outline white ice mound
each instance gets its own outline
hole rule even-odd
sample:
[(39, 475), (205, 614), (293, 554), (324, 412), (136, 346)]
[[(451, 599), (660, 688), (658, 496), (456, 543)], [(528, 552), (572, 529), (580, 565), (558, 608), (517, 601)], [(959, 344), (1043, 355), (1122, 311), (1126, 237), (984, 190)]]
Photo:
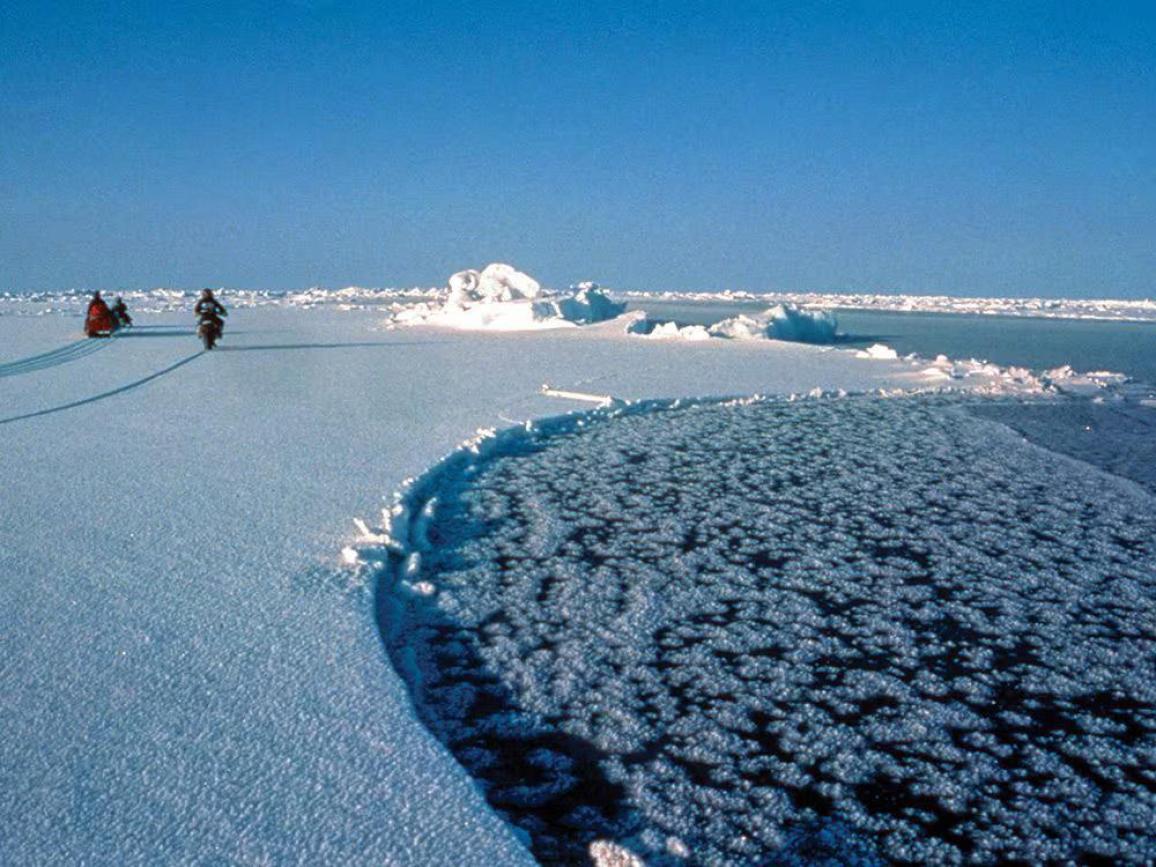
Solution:
[(712, 325), (709, 330), (712, 336), (734, 339), (760, 339), (768, 337), (768, 323), (764, 320), (744, 315), (723, 320)]
[(624, 312), (625, 304), (614, 302), (593, 283), (580, 283), (566, 294), (544, 289), (537, 280), (509, 265), (494, 263), (481, 270), (469, 269), (452, 274), (439, 302), (418, 304), (397, 312), (390, 320), (391, 324), (415, 325), (424, 324), (475, 330), (492, 330), (511, 331), (566, 327), (612, 319)]
[(835, 343), (838, 339), (836, 318), (829, 312), (818, 310), (805, 310), (791, 304), (778, 304), (759, 316), (741, 315), (719, 321), (709, 326), (695, 325), (681, 326), (673, 322), (661, 322), (642, 318), (634, 320), (627, 326), (627, 332), (654, 338), (677, 338), (697, 340), (713, 337), (738, 340), (755, 340), (770, 339), (821, 344)]
[(537, 280), (507, 264), (493, 263), (480, 270), (469, 269), (452, 274), (448, 282), (449, 294), (448, 303), (459, 307), (479, 302), (505, 302), (537, 298), (543, 291)]
[(898, 353), (892, 347), (879, 343), (875, 343), (865, 349), (855, 352), (858, 358), (878, 360), (898, 360)]
[(1074, 370), (1068, 365), (1045, 371), (1040, 377), (1043, 384), (1063, 393), (1091, 395), (1109, 387), (1119, 387), (1129, 380), (1125, 374), (1110, 371), (1094, 371), (1082, 373)]
[(634, 317), (627, 322), (625, 333), (655, 339), (707, 340), (713, 335), (704, 325), (693, 325), (681, 326), (672, 321), (658, 321), (649, 319), (644, 315)]

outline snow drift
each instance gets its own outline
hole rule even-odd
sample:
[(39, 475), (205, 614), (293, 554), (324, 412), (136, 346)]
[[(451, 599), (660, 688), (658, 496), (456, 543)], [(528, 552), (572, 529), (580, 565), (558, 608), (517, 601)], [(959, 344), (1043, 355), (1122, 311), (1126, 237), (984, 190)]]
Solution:
[(612, 319), (624, 312), (625, 304), (614, 302), (593, 283), (581, 283), (567, 294), (543, 288), (537, 280), (509, 265), (494, 262), (481, 270), (469, 269), (452, 274), (440, 299), (431, 303), (421, 303), (393, 314), (390, 324), (413, 325), (426, 324), (465, 329), (511, 331), (566, 327)]

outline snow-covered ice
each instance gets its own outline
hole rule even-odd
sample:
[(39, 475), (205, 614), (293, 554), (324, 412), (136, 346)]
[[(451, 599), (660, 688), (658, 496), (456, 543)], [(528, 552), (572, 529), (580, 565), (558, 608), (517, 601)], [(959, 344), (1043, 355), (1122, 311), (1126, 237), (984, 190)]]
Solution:
[[(833, 399), (755, 402), (742, 396), (869, 395), (949, 390), (1013, 394), (1064, 413), (1088, 399), (1060, 394), (1080, 374), (1026, 372), (946, 361), (947, 376), (928, 376), (926, 359), (857, 360), (853, 352), (772, 340), (645, 341), (625, 334), (621, 320), (548, 331), (489, 333), (422, 327), (382, 329), (384, 316), (444, 297), (433, 292), (349, 289), (225, 294), (233, 313), (220, 351), (199, 353), (188, 311), (193, 293), (178, 289), (126, 295), (141, 327), (110, 341), (78, 341), (82, 293), (0, 299), (0, 640), (0, 780), (0, 849), (4, 863), (530, 863), (524, 830), (507, 822), (546, 800), (565, 804), (570, 776), (611, 794), (647, 785), (575, 747), (575, 736), (526, 730), (546, 746), (515, 756), (541, 769), (504, 789), (511, 803), (495, 807), (479, 788), (489, 733), (470, 759), (431, 736), (411, 702), (414, 674), (429, 662), (425, 644), (386, 659), (371, 597), (372, 563), (404, 557), (403, 598), (443, 605), (444, 511), (428, 502), (381, 531), (382, 493), (424, 490), (448, 451), (478, 430), (554, 430), (522, 422), (606, 403), (606, 455), (575, 434), (598, 423), (576, 415), (555, 430), (571, 432), (546, 449), (564, 468), (585, 453), (591, 466), (558, 473), (562, 486), (590, 477), (591, 521), (616, 514), (623, 496), (654, 507), (656, 557), (683, 521), (678, 497), (658, 498), (646, 483), (656, 469), (615, 455), (613, 431), (652, 423), (656, 453), (678, 428), (678, 420), (771, 412), (784, 436)], [(600, 835), (586, 842), (608, 858), (636, 851), (676, 859), (722, 844), (673, 830), (648, 833), (631, 809), (609, 815), (572, 800), (567, 820)], [(782, 831), (782, 852), (877, 851), (854, 815), (842, 822)], [(1024, 453), (1074, 479), (1065, 458), (1034, 452), (1005, 431), (1009, 447), (976, 456), (1018, 472)], [(617, 703), (612, 677), (597, 695), (608, 721), (582, 723), (629, 736), (632, 702)], [(839, 484), (838, 465), (815, 453), (807, 463), (784, 459), (819, 492)], [(850, 398), (896, 422), (909, 407), (934, 432), (939, 405)], [(1080, 711), (1081, 732), (1118, 758), (1115, 723)], [(719, 508), (740, 491), (765, 498), (761, 476), (723, 472)], [(1117, 540), (1095, 535), (1113, 515), (1103, 515), (1072, 562), (1112, 556)], [(732, 718), (722, 717), (711, 737), (693, 745), (705, 759), (728, 755)], [(1024, 483), (985, 489), (994, 472), (971, 479), (966, 496), (1018, 496)], [(541, 682), (534, 667), (515, 685), (543, 702), (564, 685)], [(1136, 408), (1118, 397), (1118, 383), (1091, 379), (1085, 386), (1107, 406)], [(763, 833), (796, 808), (774, 797), (756, 815)], [(832, 437), (851, 437), (865, 450), (884, 433), (834, 424)], [(487, 715), (500, 739), (527, 724), (519, 705), (515, 716)], [(500, 433), (473, 437), (474, 457), (517, 440)], [(689, 411), (688, 396), (734, 396), (728, 407)], [(671, 781), (694, 797), (678, 810), (700, 810), (698, 784), (676, 774)], [(688, 587), (696, 612), (714, 612), (713, 591)], [(574, 678), (606, 671), (598, 656), (574, 661)], [(780, 452), (776, 437), (763, 437), (745, 460)], [(546, 534), (586, 530), (551, 525), (552, 502), (541, 500)], [(749, 629), (709, 639), (745, 648)], [(1136, 816), (1134, 803), (1117, 798), (1109, 816)], [(1005, 430), (973, 419), (957, 435)], [(1110, 483), (1095, 473), (1080, 477), (1080, 492)], [(592, 604), (618, 606), (610, 583)], [(947, 449), (914, 460), (956, 463)], [(611, 649), (634, 633), (602, 633)], [(1033, 539), (1042, 557), (1052, 557), (1055, 544)], [(529, 659), (546, 664), (552, 650), (544, 644)], [(581, 639), (563, 631), (558, 638), (577, 649)], [(852, 515), (869, 498), (840, 504)], [(504, 685), (521, 661), (495, 676)], [(957, 526), (988, 519), (968, 512)], [(1122, 569), (1144, 552), (1123, 553)], [(1089, 654), (1107, 641), (1092, 635)], [(627, 494), (608, 483), (621, 475)], [(350, 515), (370, 518), (355, 530)]]
[(480, 271), (469, 269), (451, 275), (448, 281), (449, 296), (447, 302), (456, 306), (464, 306), (471, 303), (488, 302), (505, 302), (536, 299), (543, 291), (537, 280), (509, 265), (501, 263), (492, 263)]
[(699, 347), (652, 344), (627, 338), (616, 323), (542, 333), (487, 334), (416, 328), (381, 331), (381, 313), (271, 295), (260, 306), (232, 306), (222, 349), (201, 355), (188, 313), (134, 311), (141, 326), (114, 340), (79, 342), (80, 318), (70, 313), (0, 316), (0, 660), (0, 846), (5, 864), (202, 862), (216, 859), (236, 863), (516, 864), (530, 859), (519, 839), (485, 803), (469, 777), (417, 721), (404, 686), (384, 658), (367, 594), (338, 559), (353, 537), (350, 515), (376, 515), (383, 495), (424, 470), (472, 432), (589, 405), (544, 394), (541, 385), (626, 398), (792, 391), (803, 386), (857, 390), (913, 383), (907, 368), (873, 369), (803, 346), (713, 343)]
[[(699, 291), (642, 291), (616, 290), (611, 294), (646, 307), (647, 301), (703, 303), (762, 303), (768, 308), (778, 305), (795, 305), (803, 309), (917, 312), (1068, 319), (1135, 321), (1156, 321), (1156, 299), (1075, 299), (1065, 298), (973, 297), (841, 292), (754, 292), (745, 290)], [(408, 302), (437, 300), (446, 296), (446, 287), (350, 287), (340, 289), (314, 288), (300, 289), (229, 290), (228, 294), (234, 307), (297, 305), (304, 306), (334, 306), (358, 309), (402, 309)], [(82, 289), (14, 293), (0, 291), (0, 315), (40, 315), (60, 312), (81, 312), (90, 294)], [(125, 298), (134, 309), (162, 312), (187, 310), (199, 290), (158, 287), (152, 290), (123, 292)], [(523, 274), (508, 285), (521, 294), (537, 281)], [(595, 283), (583, 282), (571, 287), (574, 292), (587, 288), (599, 288)], [(468, 269), (458, 275), (481, 275), (486, 272)], [(471, 278), (466, 276), (459, 282), (468, 286)]]

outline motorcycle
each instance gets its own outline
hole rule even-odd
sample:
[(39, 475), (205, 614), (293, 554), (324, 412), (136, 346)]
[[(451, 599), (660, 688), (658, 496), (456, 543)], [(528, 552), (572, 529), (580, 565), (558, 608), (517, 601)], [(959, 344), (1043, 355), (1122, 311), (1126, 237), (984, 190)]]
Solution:
[(212, 350), (222, 335), (223, 331), (223, 322), (219, 317), (207, 314), (201, 316), (198, 323), (197, 333), (201, 340), (205, 350)]
[(122, 307), (114, 306), (111, 310), (113, 325), (113, 331), (119, 331), (133, 325), (133, 321), (126, 309)]

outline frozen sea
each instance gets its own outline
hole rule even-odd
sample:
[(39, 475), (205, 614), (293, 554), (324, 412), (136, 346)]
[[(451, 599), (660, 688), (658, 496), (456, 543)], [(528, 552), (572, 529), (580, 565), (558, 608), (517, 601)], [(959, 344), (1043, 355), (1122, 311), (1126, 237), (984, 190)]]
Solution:
[(5, 864), (292, 864), (485, 865), (531, 863), (525, 840), (487, 804), (475, 781), (419, 722), (406, 684), (384, 654), (368, 587), (348, 572), (340, 553), (356, 536), (353, 517), (373, 517), (408, 477), (416, 476), (477, 431), (584, 408), (590, 404), (542, 395), (542, 383), (634, 399), (699, 394), (787, 393), (805, 386), (857, 391), (916, 381), (904, 364), (861, 364), (808, 346), (723, 344), (693, 347), (628, 339), (619, 324), (542, 333), (494, 334), (383, 328), (384, 312), (278, 297), (233, 305), (221, 351), (200, 353), (184, 295), (137, 310), (137, 328), (109, 342), (82, 339), (79, 297), (63, 309), (27, 315), (22, 301), (0, 311), (0, 820), (0, 860)]
[[(949, 381), (950, 394), (930, 394), (920, 364), (775, 341), (661, 341), (626, 335), (620, 322), (548, 332), (498, 334), (384, 326), (388, 297), (316, 293), (260, 295), (234, 307), (222, 352), (199, 353), (180, 292), (160, 297), (123, 339), (79, 341), (76, 300), (38, 316), (0, 309), (0, 723), (0, 860), (7, 864), (312, 863), (420, 865), (550, 863), (634, 864), (756, 863), (822, 856), (921, 861), (1008, 857), (1144, 861), (1153, 849), (1153, 494), (1142, 482), (1152, 409), (1109, 388), (1062, 396), (997, 372)], [(1127, 421), (1134, 450), (1093, 455), (1087, 441), (1049, 452), (1012, 431), (1117, 430)], [(1025, 416), (1011, 429), (984, 416), (1012, 406)]]

